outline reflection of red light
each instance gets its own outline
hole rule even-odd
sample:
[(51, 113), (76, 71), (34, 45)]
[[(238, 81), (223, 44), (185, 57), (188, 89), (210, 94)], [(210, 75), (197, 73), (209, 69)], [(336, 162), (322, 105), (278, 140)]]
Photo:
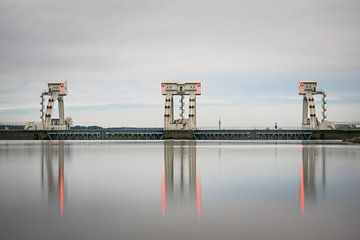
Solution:
[(60, 201), (60, 213), (62, 217), (64, 213), (64, 177), (63, 164), (64, 163), (60, 162), (59, 179), (60, 180), (59, 183), (60, 187), (59, 185), (59, 194), (60, 196), (59, 195)]
[(198, 171), (197, 172), (196, 177), (197, 181), (196, 186), (196, 205), (198, 218), (200, 218), (201, 204), (201, 190), (200, 175)]
[(165, 216), (166, 208), (166, 193), (165, 178), (164, 169), (162, 169), (162, 174), (161, 191), (161, 195), (162, 211), (162, 215)]
[(303, 168), (303, 164), (301, 164), (300, 169), (300, 194), (299, 192), (300, 196), (299, 195), (300, 206), (301, 214), (304, 215), (305, 196), (304, 195), (304, 183)]

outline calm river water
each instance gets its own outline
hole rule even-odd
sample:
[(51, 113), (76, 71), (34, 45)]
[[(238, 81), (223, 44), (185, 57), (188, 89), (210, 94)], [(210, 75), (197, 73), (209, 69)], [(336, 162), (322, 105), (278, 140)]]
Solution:
[(360, 239), (360, 145), (350, 145), (322, 143), (312, 144), (277, 142), (247, 142), (143, 141), (134, 142), (114, 141), (44, 141), (0, 141), (0, 239), (202, 239)]

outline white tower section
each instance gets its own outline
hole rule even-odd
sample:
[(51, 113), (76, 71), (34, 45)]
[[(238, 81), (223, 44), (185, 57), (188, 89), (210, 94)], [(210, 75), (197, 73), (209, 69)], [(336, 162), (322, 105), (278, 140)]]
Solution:
[[(161, 82), (161, 89), (162, 93), (165, 97), (164, 125), (164, 130), (196, 130), (196, 95), (201, 95), (201, 82), (187, 82), (183, 83), (173, 82)], [(174, 119), (174, 95), (180, 95), (180, 119)], [(189, 94), (189, 105), (188, 118), (184, 118), (184, 96)]]
[[(302, 127), (308, 129), (335, 129), (335, 124), (332, 122), (326, 120), (326, 99), (325, 101), (326, 96), (325, 92), (317, 89), (317, 81), (301, 81), (299, 84), (299, 95), (303, 95), (303, 100), (302, 123)], [(321, 94), (322, 96), (322, 119), (320, 123), (318, 120), (316, 114), (314, 96)]]
[[(48, 102), (46, 109), (45, 118), (45, 120), (43, 117), (43, 120), (44, 128), (48, 130), (52, 129), (61, 130), (66, 130), (67, 126), (65, 125), (64, 104), (63, 96), (67, 96), (67, 82), (65, 81), (66, 82), (48, 83), (48, 90), (46, 94), (50, 96)], [(51, 119), (53, 110), (56, 101), (58, 102), (59, 118), (60, 119)]]
[[(26, 130), (68, 130), (70, 126), (69, 123), (65, 120), (64, 107), (64, 102), (63, 97), (67, 95), (67, 81), (63, 82), (54, 82), (48, 83), (48, 89), (42, 92), (41, 97), (40, 95), (41, 100), (40, 104), (41, 104), (41, 117), (42, 123), (29, 122), (25, 127)], [(55, 119), (52, 118), (53, 110), (54, 106), (56, 102), (58, 102), (59, 118)], [(45, 96), (49, 96), (47, 105), (45, 110), (44, 101), (45, 103)]]

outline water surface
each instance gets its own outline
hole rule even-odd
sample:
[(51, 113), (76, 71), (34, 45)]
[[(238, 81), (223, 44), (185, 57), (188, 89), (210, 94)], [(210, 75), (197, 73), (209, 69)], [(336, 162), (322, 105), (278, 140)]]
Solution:
[(360, 145), (326, 144), (278, 143), (197, 141), (140, 141), (136, 142), (114, 141), (0, 141), (0, 239), (281, 239), (358, 239), (360, 235)]

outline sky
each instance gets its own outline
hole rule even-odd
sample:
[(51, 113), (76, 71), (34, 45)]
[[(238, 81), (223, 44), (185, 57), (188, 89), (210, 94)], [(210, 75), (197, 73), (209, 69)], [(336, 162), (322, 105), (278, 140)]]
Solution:
[[(47, 82), (68, 80), (69, 95), (65, 97), (65, 115), (72, 118), (75, 125), (97, 125), (107, 127), (163, 127), (164, 98), (160, 91), (160, 85), (163, 80), (192, 81), (202, 81), (202, 95), (197, 97), (197, 127), (217, 127), (220, 115), (223, 127), (236, 127), (273, 126), (276, 121), (279, 126), (300, 127), (301, 123), (302, 98), (298, 94), (298, 81), (303, 80), (317, 80), (319, 89), (324, 89), (328, 96), (328, 119), (335, 121), (360, 121), (360, 2), (356, 0), (224, 0), (220, 1), (204, 0), (109, 0), (64, 0), (60, 1), (44, 0), (0, 0), (0, 122), (15, 122), (40, 121), (40, 94), (47, 86)], [(317, 99), (318, 114), (320, 119), (320, 95)]]

